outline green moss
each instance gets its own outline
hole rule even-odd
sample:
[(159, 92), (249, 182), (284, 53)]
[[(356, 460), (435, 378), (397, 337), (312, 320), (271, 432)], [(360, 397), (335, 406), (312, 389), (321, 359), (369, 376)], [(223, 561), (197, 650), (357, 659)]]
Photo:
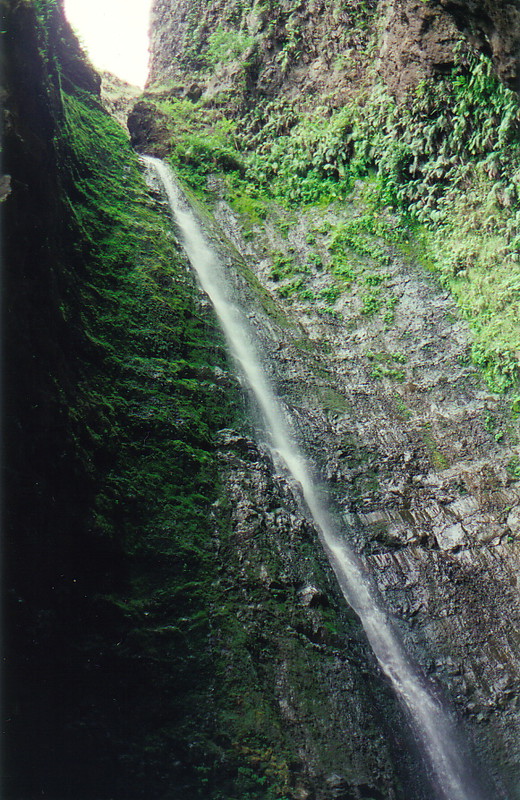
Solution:
[(445, 456), (439, 449), (429, 423), (426, 423), (423, 427), (421, 433), (422, 438), (430, 458), (431, 463), (433, 468), (440, 471), (446, 469), (449, 465), (449, 464)]

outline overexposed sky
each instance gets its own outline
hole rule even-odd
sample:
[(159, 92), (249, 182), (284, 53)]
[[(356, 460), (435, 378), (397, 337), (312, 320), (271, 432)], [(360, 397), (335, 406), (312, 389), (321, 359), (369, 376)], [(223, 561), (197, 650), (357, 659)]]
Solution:
[(65, 11), (68, 20), (78, 35), (94, 66), (100, 70), (108, 70), (129, 83), (143, 87), (147, 76), (148, 54), (148, 31), (151, 0), (65, 0)]

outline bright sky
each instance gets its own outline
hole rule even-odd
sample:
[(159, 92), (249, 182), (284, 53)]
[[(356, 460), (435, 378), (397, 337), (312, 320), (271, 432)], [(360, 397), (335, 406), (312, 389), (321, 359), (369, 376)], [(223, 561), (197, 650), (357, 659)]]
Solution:
[(67, 18), (79, 37), (93, 64), (100, 70), (108, 70), (129, 83), (143, 87), (147, 76), (148, 54), (148, 31), (151, 0), (65, 0), (65, 10)]

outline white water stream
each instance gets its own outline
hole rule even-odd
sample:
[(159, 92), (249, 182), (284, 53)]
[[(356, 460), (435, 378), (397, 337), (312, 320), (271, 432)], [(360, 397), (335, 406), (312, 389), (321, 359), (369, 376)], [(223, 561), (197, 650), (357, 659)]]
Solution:
[(300, 485), (307, 506), (313, 518), (321, 540), (345, 597), (360, 619), (375, 656), (407, 712), (417, 740), (426, 757), (432, 782), (441, 800), (492, 800), (476, 786), (472, 776), (472, 769), (461, 747), (454, 723), (412, 660), (407, 656), (400, 639), (358, 557), (341, 536), (331, 514), (320, 498), (319, 487), (312, 477), (306, 459), (291, 436), (281, 406), (270, 385), (257, 353), (245, 316), (229, 297), (231, 293), (217, 254), (208, 243), (195, 216), (187, 204), (170, 170), (162, 161), (149, 157), (142, 157), (156, 172), (165, 190), (188, 257), (214, 307), (233, 355), (237, 361), (258, 403), (275, 451), (287, 470)]

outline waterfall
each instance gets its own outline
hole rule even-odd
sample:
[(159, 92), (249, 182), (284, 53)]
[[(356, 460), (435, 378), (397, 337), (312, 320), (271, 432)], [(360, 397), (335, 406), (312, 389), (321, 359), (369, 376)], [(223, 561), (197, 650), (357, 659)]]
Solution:
[(319, 536), (346, 600), (359, 617), (373, 651), (382, 670), (388, 677), (405, 711), (425, 758), (436, 793), (443, 800), (489, 800), (489, 795), (474, 776), (478, 769), (467, 756), (450, 714), (413, 660), (406, 653), (398, 633), (359, 558), (346, 541), (331, 513), (321, 498), (320, 488), (313, 478), (307, 461), (290, 434), (281, 404), (274, 393), (258, 355), (252, 332), (243, 313), (235, 304), (218, 256), (207, 241), (195, 216), (189, 207), (168, 167), (156, 158), (144, 157), (145, 162), (154, 169), (167, 195), (174, 220), (180, 232), (184, 248), (204, 290), (212, 302), (230, 348), (258, 404), (275, 453), (291, 476), (300, 485), (304, 500), (316, 526)]

